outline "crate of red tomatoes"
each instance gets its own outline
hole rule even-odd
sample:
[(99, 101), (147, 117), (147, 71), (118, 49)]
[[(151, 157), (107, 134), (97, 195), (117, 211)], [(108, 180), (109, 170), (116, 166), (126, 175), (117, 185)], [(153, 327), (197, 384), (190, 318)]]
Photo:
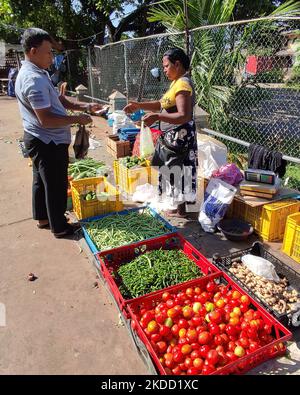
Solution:
[(165, 288), (171, 286), (214, 273), (220, 273), (221, 271), (199, 252), (195, 247), (179, 234), (170, 234), (147, 240), (121, 247), (97, 253), (96, 258), (99, 263), (99, 270), (107, 282), (114, 297), (118, 305), (124, 316), (128, 318), (127, 304), (133, 300)]
[(258, 365), (272, 358), (285, 354), (286, 350), (286, 343), (292, 336), (291, 332), (279, 322), (224, 273), (216, 273), (208, 277), (204, 277), (171, 287), (129, 302), (127, 307), (131, 317), (131, 326), (145, 345), (159, 373), (165, 375), (179, 375), (183, 373), (188, 375), (233, 374), (243, 374)]

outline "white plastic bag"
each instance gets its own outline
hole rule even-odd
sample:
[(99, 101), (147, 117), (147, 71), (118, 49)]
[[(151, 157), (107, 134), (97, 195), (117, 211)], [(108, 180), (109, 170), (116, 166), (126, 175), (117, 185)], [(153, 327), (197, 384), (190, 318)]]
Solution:
[(241, 260), (244, 265), (252, 272), (257, 275), (265, 278), (272, 281), (278, 282), (281, 280), (280, 279), (275, 270), (275, 268), (273, 264), (269, 261), (261, 257), (249, 254), (245, 254), (247, 255), (242, 256)]
[(144, 125), (144, 121), (141, 122), (140, 137), (140, 156), (144, 158), (146, 158), (152, 155), (153, 154), (155, 149), (154, 144), (152, 138), (152, 134), (150, 128)]
[(156, 188), (152, 185), (148, 183), (142, 185), (140, 185), (136, 187), (136, 191), (134, 193), (132, 197), (132, 200), (135, 202), (139, 202), (143, 203), (150, 202), (154, 199), (156, 198), (157, 192), (157, 188)]
[(222, 165), (226, 164), (227, 160), (227, 147), (221, 142), (211, 137), (204, 134), (198, 134), (197, 138), (198, 154), (198, 159), (199, 165), (198, 170), (201, 175), (206, 178), (210, 178), (213, 171), (218, 170)]
[(212, 233), (215, 231), (215, 227), (219, 221), (223, 218), (227, 210), (233, 199), (237, 189), (231, 185), (219, 179), (212, 178), (209, 183), (206, 189), (204, 196), (204, 200), (201, 207), (198, 219), (204, 231)]
[(118, 133), (118, 129), (123, 128), (132, 128), (136, 127), (135, 125), (125, 113), (123, 110), (117, 110), (109, 115), (109, 119), (111, 120), (112, 118), (113, 122), (113, 126), (112, 124), (113, 130), (113, 134), (117, 134)]

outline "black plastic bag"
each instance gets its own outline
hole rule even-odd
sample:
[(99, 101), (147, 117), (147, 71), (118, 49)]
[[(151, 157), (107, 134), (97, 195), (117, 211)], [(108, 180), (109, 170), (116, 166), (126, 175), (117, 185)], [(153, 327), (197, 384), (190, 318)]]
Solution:
[(73, 147), (76, 159), (82, 159), (87, 155), (89, 146), (89, 132), (86, 130), (84, 125), (79, 125), (79, 129), (76, 133), (75, 139)]
[(178, 166), (182, 167), (185, 160), (187, 159), (189, 152), (188, 148), (182, 148), (177, 150), (172, 147), (172, 149), (167, 145), (162, 136), (160, 136), (156, 142), (155, 151), (152, 158), (151, 165), (160, 167), (165, 165), (171, 168), (174, 166)]

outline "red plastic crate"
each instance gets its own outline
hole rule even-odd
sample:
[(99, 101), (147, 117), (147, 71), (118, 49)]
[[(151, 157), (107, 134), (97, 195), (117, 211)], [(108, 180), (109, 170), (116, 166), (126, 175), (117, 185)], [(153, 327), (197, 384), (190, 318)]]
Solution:
[(169, 250), (176, 249), (180, 250), (197, 265), (204, 275), (209, 275), (213, 273), (221, 273), (220, 269), (219, 269), (206, 258), (190, 243), (178, 233), (176, 234), (166, 235), (155, 238), (156, 239), (147, 240), (98, 253), (95, 255), (99, 263), (99, 269), (109, 285), (114, 297), (125, 317), (129, 318), (129, 314), (127, 310), (127, 304), (134, 300), (138, 300), (144, 296), (133, 299), (125, 299), (121, 294), (119, 290), (117, 280), (111, 275), (123, 264), (129, 262), (138, 256), (148, 251), (160, 249)]
[[(272, 316), (253, 299), (248, 295), (251, 301), (252, 307), (259, 311), (265, 323), (272, 325), (272, 333), (275, 338), (272, 342), (251, 353), (216, 370), (213, 374), (221, 375), (236, 374), (243, 374), (251, 369), (272, 358), (284, 355), (286, 351), (286, 347), (285, 343), (292, 337), (292, 333)], [(152, 359), (160, 374), (165, 375), (167, 374), (158, 357), (147, 337), (139, 322), (137, 315), (141, 308), (151, 309), (161, 301), (162, 294), (167, 290), (171, 293), (176, 293), (189, 287), (198, 286), (202, 289), (212, 279), (218, 283), (226, 283), (229, 289), (237, 290), (242, 294), (247, 295), (247, 293), (243, 290), (228, 276), (224, 273), (217, 273), (209, 276), (193, 280), (171, 287), (169, 287), (162, 291), (158, 291), (140, 298), (133, 300), (128, 303), (127, 308), (131, 317), (131, 327), (135, 330), (147, 349)], [(274, 348), (280, 346), (276, 349)]]

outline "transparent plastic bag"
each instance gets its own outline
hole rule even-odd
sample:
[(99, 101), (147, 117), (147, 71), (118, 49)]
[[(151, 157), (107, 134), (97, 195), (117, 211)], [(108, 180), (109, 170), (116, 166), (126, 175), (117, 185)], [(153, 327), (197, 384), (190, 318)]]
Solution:
[(280, 279), (276, 272), (274, 265), (269, 261), (261, 257), (249, 254), (245, 254), (247, 255), (242, 256), (241, 260), (244, 265), (252, 272), (257, 275), (263, 277), (268, 280), (274, 281), (279, 283)]
[(145, 126), (143, 121), (141, 122), (140, 137), (140, 156), (144, 158), (150, 157), (154, 152), (155, 148), (153, 143), (151, 131), (149, 127)]

